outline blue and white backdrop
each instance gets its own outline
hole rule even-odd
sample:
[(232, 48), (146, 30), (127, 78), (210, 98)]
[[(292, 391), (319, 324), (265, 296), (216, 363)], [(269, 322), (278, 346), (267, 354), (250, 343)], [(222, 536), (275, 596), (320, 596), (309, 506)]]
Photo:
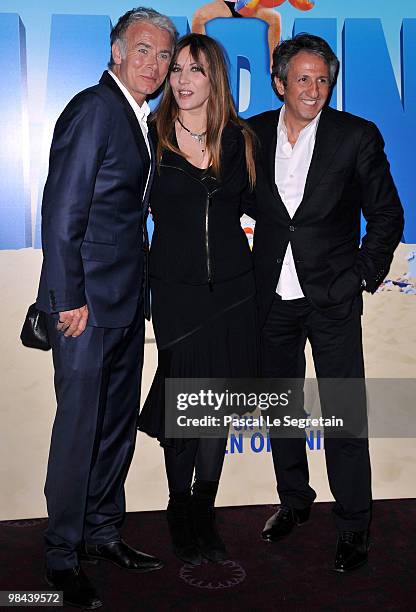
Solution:
[[(50, 356), (20, 347), (18, 337), (27, 305), (34, 300), (41, 260), (40, 227), (40, 206), (47, 169), (49, 148), (54, 124), (63, 107), (77, 91), (97, 82), (108, 60), (110, 26), (133, 5), (121, 0), (2, 0), (0, 10), (0, 49), (2, 60), (0, 95), (0, 295), (2, 315), (0, 365), (2, 376), (0, 396), (2, 420), (0, 454), (0, 520), (46, 515), (42, 491), (54, 405)], [(341, 71), (331, 105), (375, 121), (383, 133), (393, 173), (405, 209), (406, 229), (388, 277), (375, 296), (366, 296), (363, 326), (368, 377), (414, 378), (416, 374), (415, 342), (416, 286), (416, 237), (414, 149), (416, 138), (416, 3), (412, 0), (240, 0), (235, 7), (247, 15), (243, 19), (216, 17), (224, 12), (222, 0), (211, 0), (208, 13), (202, 0), (152, 0), (152, 7), (172, 17), (181, 35), (191, 31), (193, 22), (203, 21), (207, 33), (221, 41), (229, 56), (231, 85), (240, 114), (245, 118), (279, 104), (270, 89), (268, 35), (280, 20), (282, 38), (304, 30), (325, 37), (341, 59)], [(219, 501), (225, 505), (275, 502), (275, 486), (268, 441), (258, 436), (238, 442), (237, 433), (229, 442)], [(416, 497), (416, 490), (412, 475), (416, 451), (414, 439), (372, 439), (374, 497)], [(161, 451), (155, 442), (140, 435), (134, 461), (128, 480), (128, 510), (159, 508), (165, 505), (166, 491)], [(325, 475), (322, 440), (309, 439), (312, 481), (322, 501), (331, 498)], [(155, 369), (156, 354), (151, 326), (147, 330), (143, 395), (147, 391)], [(248, 239), (252, 240), (253, 222), (247, 218), (242, 220)], [(308, 371), (313, 375), (311, 360)]]

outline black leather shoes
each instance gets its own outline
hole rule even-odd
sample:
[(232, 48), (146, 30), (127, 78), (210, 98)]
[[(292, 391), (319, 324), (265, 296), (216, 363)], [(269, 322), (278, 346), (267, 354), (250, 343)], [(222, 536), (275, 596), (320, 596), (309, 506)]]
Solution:
[(294, 527), (303, 524), (308, 520), (310, 513), (310, 507), (299, 510), (284, 505), (278, 507), (278, 511), (268, 519), (265, 525), (261, 535), (264, 540), (271, 542), (277, 541), (290, 534)]
[(123, 540), (96, 545), (90, 544), (85, 544), (84, 553), (79, 556), (84, 560), (105, 560), (111, 562), (120, 568), (138, 572), (146, 572), (161, 569), (164, 564), (157, 558), (148, 554), (138, 551), (127, 545)]
[(70, 569), (62, 570), (57, 570), (46, 568), (45, 579), (48, 585), (54, 589), (59, 591), (63, 591), (63, 603), (66, 605), (91, 610), (101, 607), (103, 605), (96, 592), (93, 586), (81, 568), (79, 566)]
[(369, 533), (367, 529), (363, 531), (345, 531), (340, 533), (338, 537), (337, 548), (336, 553), (334, 570), (341, 573), (347, 572), (358, 568), (366, 564), (368, 559), (369, 539)]

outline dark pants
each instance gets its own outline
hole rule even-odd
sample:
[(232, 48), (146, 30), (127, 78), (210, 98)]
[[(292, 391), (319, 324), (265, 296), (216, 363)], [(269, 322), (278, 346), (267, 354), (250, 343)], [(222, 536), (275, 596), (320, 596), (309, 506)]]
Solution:
[[(304, 379), (306, 366), (304, 350), (307, 338), (311, 345), (317, 379), (362, 379), (364, 389), (364, 369), (361, 326), (361, 304), (358, 298), (349, 316), (341, 320), (331, 320), (313, 309), (305, 298), (285, 301), (276, 296), (262, 332), (262, 376), (273, 378), (295, 378)], [(371, 509), (371, 473), (367, 437), (349, 437), (345, 438), (325, 438), (325, 455), (330, 488), (335, 500), (333, 509), (338, 530), (365, 530), (369, 525)], [(279, 497), (282, 504), (298, 509), (306, 508), (314, 501), (316, 494), (309, 484), (309, 475), (306, 451), (306, 442), (304, 438), (271, 438), (271, 446)], [(365, 410), (365, 392), (363, 392), (364, 405), (350, 406), (351, 410)]]
[(68, 569), (78, 564), (76, 549), (84, 540), (89, 543), (103, 543), (120, 539), (119, 530), (125, 517), (125, 501), (124, 484), (134, 451), (143, 359), (144, 331), (143, 309), (141, 305), (130, 326), (126, 328), (110, 329), (89, 326), (79, 338), (67, 338), (56, 330), (57, 317), (49, 316), (48, 329), (52, 346), (57, 404), (57, 411), (53, 427), (45, 489), (49, 519), (48, 527), (45, 533), (47, 566), (54, 569)]
[(194, 473), (196, 480), (215, 482), (219, 481), (222, 469), (224, 458), (227, 440), (226, 438), (203, 438), (187, 440), (182, 451), (178, 453), (174, 447), (164, 446), (165, 459), (165, 463), (169, 489), (170, 494), (185, 492), (191, 486)]

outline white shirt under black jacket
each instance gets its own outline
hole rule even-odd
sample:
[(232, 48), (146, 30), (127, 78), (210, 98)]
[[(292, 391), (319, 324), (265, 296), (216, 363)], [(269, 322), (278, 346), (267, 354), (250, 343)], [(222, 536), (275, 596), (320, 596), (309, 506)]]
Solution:
[[(288, 139), (286, 126), (284, 121), (285, 111), (285, 106), (283, 106), (280, 113), (277, 129), (277, 142), (275, 158), (275, 182), (282, 200), (291, 218), (293, 217), (303, 198), (305, 185), (315, 145), (316, 131), (321, 113), (304, 128), (300, 132), (297, 140), (293, 148)], [(299, 281), (294, 261), (290, 242), (289, 242), (286, 251), (276, 290), (283, 300), (299, 299), (304, 297)]]
[[(149, 157), (151, 160), (151, 152), (148, 137), (148, 132), (147, 119), (150, 112), (150, 108), (146, 101), (140, 106), (127, 89), (114, 73), (110, 70), (107, 71), (115, 81), (125, 96), (133, 110), (135, 114), (142, 132), (145, 143), (149, 153)], [(145, 189), (143, 193), (143, 197), (146, 192), (150, 176), (150, 165), (149, 168)]]

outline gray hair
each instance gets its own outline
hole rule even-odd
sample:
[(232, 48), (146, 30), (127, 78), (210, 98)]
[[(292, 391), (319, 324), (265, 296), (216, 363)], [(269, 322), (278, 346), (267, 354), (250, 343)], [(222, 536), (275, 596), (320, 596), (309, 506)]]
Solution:
[[(117, 24), (111, 29), (110, 40), (111, 48), (116, 42), (119, 46), (120, 52), (123, 58), (126, 56), (127, 46), (125, 39), (125, 34), (130, 25), (141, 21), (149, 23), (156, 27), (167, 31), (170, 35), (173, 48), (179, 35), (171, 19), (151, 8), (141, 7), (137, 7), (127, 12), (119, 18)], [(108, 67), (110, 68), (115, 64), (111, 53)]]
[(338, 59), (327, 42), (323, 39), (317, 36), (306, 33), (300, 33), (290, 39), (283, 41), (275, 47), (273, 52), (271, 78), (272, 89), (280, 99), (284, 99), (277, 91), (274, 79), (276, 77), (286, 86), (289, 67), (291, 59), (300, 52), (312, 53), (322, 58), (328, 66), (330, 83), (331, 88), (335, 82), (339, 68), (339, 63)]

